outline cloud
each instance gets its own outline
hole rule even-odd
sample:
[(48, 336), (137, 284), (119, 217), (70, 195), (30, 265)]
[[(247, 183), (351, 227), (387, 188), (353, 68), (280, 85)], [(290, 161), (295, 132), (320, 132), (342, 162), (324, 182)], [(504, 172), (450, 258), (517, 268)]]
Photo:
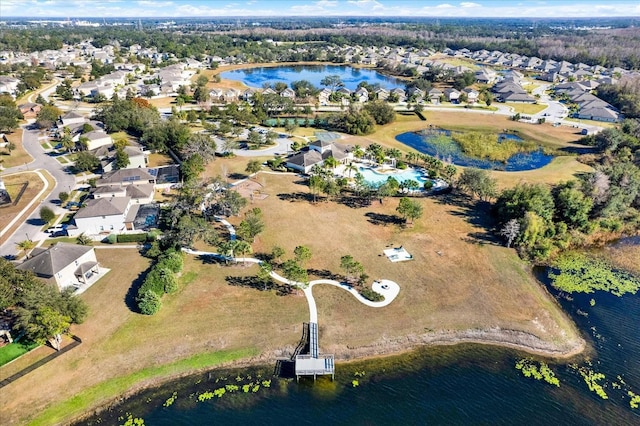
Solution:
[(447, 3), (443, 3), (445, 4), (440, 4), (434, 7), (437, 9), (447, 9), (454, 8), (456, 7), (452, 5)]
[(471, 8), (482, 7), (480, 4), (471, 2), (462, 2), (461, 4), (460, 2), (460, 7), (465, 8)]
[(373, 10), (381, 10), (385, 8), (379, 1), (375, 0), (348, 0), (348, 3), (356, 6), (360, 8), (365, 8)]

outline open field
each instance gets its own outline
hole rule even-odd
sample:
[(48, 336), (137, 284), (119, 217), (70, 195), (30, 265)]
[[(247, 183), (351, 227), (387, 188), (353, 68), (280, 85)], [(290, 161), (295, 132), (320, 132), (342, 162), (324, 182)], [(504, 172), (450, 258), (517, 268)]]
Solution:
[[(8, 140), (15, 144), (16, 148), (8, 155), (0, 155), (0, 158), (2, 167), (7, 168), (13, 167), (30, 163), (33, 159), (24, 149), (22, 145), (22, 136), (23, 132), (22, 128), (18, 128), (12, 133), (6, 134)], [(6, 152), (6, 149), (1, 150)]]
[(474, 71), (481, 68), (476, 61), (466, 58), (454, 57), (440, 53), (433, 55), (428, 59), (435, 60), (455, 66), (463, 66), (468, 68)]
[[(371, 279), (392, 279), (401, 285), (400, 295), (390, 306), (378, 310), (366, 307), (342, 290), (319, 286), (314, 290), (319, 309), (320, 331), (323, 351), (335, 354), (341, 359), (399, 351), (426, 342), (442, 333), (463, 333), (468, 330), (513, 330), (529, 338), (511, 343), (533, 347), (529, 350), (559, 354), (579, 350), (582, 343), (572, 323), (532, 276), (515, 252), (495, 243), (486, 231), (485, 215), (462, 198), (420, 198), (426, 215), (409, 228), (373, 223), (374, 219), (394, 215), (397, 198), (359, 208), (327, 202), (313, 204), (302, 200), (309, 190), (293, 175), (260, 174), (268, 197), (249, 206), (262, 208), (267, 227), (254, 244), (254, 252), (269, 252), (275, 244), (284, 247), (289, 258), (295, 245), (307, 245), (314, 255), (307, 265), (314, 276), (340, 272), (340, 256), (350, 254), (362, 263)], [(177, 294), (164, 297), (162, 310), (151, 318), (131, 312), (130, 285), (150, 263), (131, 249), (97, 250), (98, 260), (112, 271), (81, 296), (90, 306), (89, 320), (71, 330), (85, 341), (79, 347), (2, 389), (0, 401), (9, 423), (21, 422), (49, 406), (37, 424), (49, 424), (78, 414), (139, 384), (149, 385), (163, 377), (177, 375), (213, 365), (219, 351), (230, 351), (235, 355), (219, 356), (226, 360), (239, 358), (268, 363), (292, 350), (300, 335), (302, 322), (309, 320), (305, 298), (294, 294), (278, 295), (276, 290), (261, 291), (244, 284), (241, 277), (257, 273), (257, 266), (221, 266), (187, 256), (181, 282), (183, 287)], [(412, 262), (390, 263), (380, 253), (390, 245), (402, 245), (415, 257)], [(43, 387), (57, 392), (42, 392)]]
[[(42, 189), (44, 187), (44, 183), (36, 173), (32, 172), (23, 172), (18, 174), (14, 174), (2, 177), (8, 192), (14, 201), (26, 184), (26, 188), (22, 194), (17, 204), (0, 208), (0, 229), (4, 229), (13, 220), (15, 216), (21, 212)], [(0, 237), (0, 244), (21, 224), (19, 220), (13, 227)], [(54, 182), (47, 171), (40, 171), (49, 182), (50, 188), (53, 188)], [(26, 212), (25, 217), (33, 211), (41, 206), (35, 202), (29, 212)], [(43, 198), (48, 194), (43, 194)]]

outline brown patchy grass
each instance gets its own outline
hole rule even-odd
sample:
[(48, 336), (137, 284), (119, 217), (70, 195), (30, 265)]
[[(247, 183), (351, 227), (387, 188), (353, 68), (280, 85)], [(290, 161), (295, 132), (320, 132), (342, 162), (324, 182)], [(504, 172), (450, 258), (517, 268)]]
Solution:
[(23, 132), (22, 128), (18, 128), (13, 132), (6, 135), (9, 142), (15, 143), (16, 149), (12, 150), (9, 155), (1, 155), (0, 158), (3, 167), (8, 168), (23, 165), (26, 163), (30, 163), (33, 159), (24, 149), (22, 143), (22, 138)]
[[(426, 214), (411, 227), (375, 225), (367, 221), (367, 213), (394, 215), (398, 200), (394, 199), (359, 209), (326, 202), (287, 201), (278, 194), (306, 193), (307, 189), (296, 176), (260, 174), (269, 197), (249, 205), (262, 209), (267, 226), (254, 245), (254, 252), (269, 252), (276, 243), (286, 249), (288, 258), (296, 245), (307, 245), (314, 255), (306, 267), (340, 274), (340, 256), (350, 254), (363, 264), (371, 280), (385, 278), (397, 281), (402, 288), (397, 300), (381, 310), (365, 307), (345, 292), (335, 288), (318, 286), (314, 290), (318, 306), (323, 351), (346, 357), (359, 348), (375, 348), (372, 353), (379, 351), (389, 341), (403, 342), (432, 330), (460, 330), (498, 327), (528, 332), (559, 345), (578, 339), (573, 325), (530, 274), (528, 267), (513, 251), (491, 243), (480, 243), (486, 234), (483, 215), (465, 202), (447, 202), (438, 198), (419, 199)], [(148, 267), (149, 262), (130, 249), (102, 249), (97, 251), (98, 260), (112, 271), (81, 296), (90, 306), (89, 320), (71, 330), (85, 342), (68, 353), (4, 388), (0, 400), (8, 424), (22, 422), (42, 408), (68, 399), (82, 390), (112, 378), (126, 375), (146, 367), (163, 365), (197, 354), (226, 349), (257, 348), (262, 362), (272, 362), (281, 350), (291, 350), (300, 336), (301, 323), (309, 319), (305, 298), (296, 295), (278, 296), (275, 292), (231, 285), (225, 277), (239, 277), (256, 274), (257, 266), (207, 264), (194, 257), (186, 257), (181, 289), (177, 294), (164, 296), (162, 310), (152, 318), (134, 313), (125, 305), (126, 294), (139, 273)], [(390, 263), (382, 254), (382, 250), (391, 244), (404, 246), (415, 258), (412, 262)], [(235, 217), (230, 220), (237, 224), (241, 218)]]
[[(14, 201), (16, 196), (18, 195), (23, 185), (26, 183), (27, 187), (17, 204), (0, 208), (0, 229), (4, 229), (29, 203), (43, 188), (44, 184), (37, 174), (33, 172), (24, 172), (7, 176), (3, 176), (3, 180), (8, 191)], [(20, 226), (21, 222), (19, 220), (14, 226), (5, 233), (0, 239), (0, 243), (6, 241), (13, 232)], [(53, 188), (54, 183), (49, 174), (45, 171), (41, 171), (42, 173), (49, 182), (49, 188)], [(35, 202), (31, 209), (22, 216), (26, 218), (30, 213), (41, 206)], [(42, 196), (43, 200), (47, 195), (47, 192)]]
[(600, 251), (604, 258), (614, 265), (614, 266), (630, 272), (640, 277), (640, 247), (636, 245), (619, 245), (615, 246), (609, 246)]
[(174, 164), (174, 162), (170, 156), (166, 154), (160, 153), (153, 153), (149, 155), (148, 162), (148, 167), (156, 167)]

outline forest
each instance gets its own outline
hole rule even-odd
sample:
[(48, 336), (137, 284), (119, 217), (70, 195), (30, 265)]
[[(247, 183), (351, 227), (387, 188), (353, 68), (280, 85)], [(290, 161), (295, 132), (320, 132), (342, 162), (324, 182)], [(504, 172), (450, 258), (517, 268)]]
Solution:
[[(254, 60), (316, 60), (327, 45), (396, 46), (408, 46), (441, 50), (445, 48), (478, 50), (482, 49), (495, 50), (542, 58), (630, 69), (640, 69), (640, 29), (635, 18), (599, 20), (573, 20), (479, 19), (475, 20), (453, 19), (422, 19), (400, 18), (386, 22), (348, 20), (337, 28), (336, 20), (327, 18), (291, 19), (268, 19), (265, 26), (231, 25), (223, 21), (196, 22), (183, 20), (181, 30), (152, 28), (147, 22), (143, 31), (124, 26), (56, 28), (7, 29), (0, 36), (0, 50), (33, 51), (61, 48), (63, 43), (76, 43), (90, 38), (98, 48), (117, 39), (124, 48), (136, 43), (146, 47), (156, 46), (160, 52), (170, 52), (178, 57), (197, 56), (208, 54), (223, 55), (240, 53)], [(312, 45), (308, 55), (294, 54), (287, 45), (281, 46), (261, 44), (267, 38), (277, 41), (300, 43), (312, 42), (321, 44)], [(584, 30), (583, 26), (597, 26), (602, 29)]]

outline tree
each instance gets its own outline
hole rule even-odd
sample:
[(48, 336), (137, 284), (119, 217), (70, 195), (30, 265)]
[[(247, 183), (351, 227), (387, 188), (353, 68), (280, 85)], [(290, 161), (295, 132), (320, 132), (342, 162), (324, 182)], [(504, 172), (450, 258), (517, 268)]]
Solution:
[(121, 148), (117, 149), (116, 148), (115, 161), (115, 168), (118, 169), (125, 169), (128, 165), (129, 167), (130, 161), (129, 156), (125, 150)]
[(341, 257), (340, 266), (343, 270), (344, 269), (347, 275), (347, 280), (350, 281), (356, 276), (360, 276), (364, 273), (364, 269), (362, 264), (354, 259), (351, 255), (345, 255)]
[(145, 315), (153, 315), (158, 312), (161, 307), (161, 296), (151, 290), (147, 290), (139, 297), (138, 302), (138, 307), (141, 313)]
[(199, 155), (206, 165), (215, 158), (216, 150), (217, 147), (215, 142), (211, 136), (205, 133), (197, 133), (199, 134), (194, 134), (189, 137), (187, 142), (181, 147), (181, 153), (183, 158), (188, 159), (195, 155)]
[(17, 243), (17, 247), (21, 250), (27, 252), (35, 247), (37, 243), (35, 241), (29, 240), (24, 240)]
[(532, 212), (549, 223), (552, 221), (555, 209), (555, 203), (550, 189), (547, 185), (537, 184), (520, 183), (514, 187), (503, 191), (496, 201), (496, 210), (498, 218), (501, 223), (505, 223), (512, 219), (520, 219), (524, 216), (526, 212)]
[(559, 189), (555, 198), (557, 220), (565, 223), (572, 227), (582, 228), (588, 224), (589, 220), (589, 215), (593, 206), (593, 200), (587, 197), (570, 182), (563, 188)]
[(320, 81), (320, 85), (328, 87), (332, 92), (342, 87), (344, 87), (344, 84), (341, 79), (339, 75), (329, 75), (325, 77)]
[(59, 351), (62, 340), (62, 334), (68, 331), (71, 322), (71, 318), (60, 313), (52, 308), (47, 306), (43, 306), (37, 310), (34, 320), (27, 327), (26, 331), (28, 338), (39, 343), (44, 343), (48, 339), (55, 350)]
[(41, 220), (45, 222), (45, 224), (48, 224), (54, 220), (56, 216), (52, 209), (46, 206), (45, 206), (40, 209), (40, 216)]
[(516, 219), (511, 219), (506, 223), (500, 231), (500, 235), (502, 235), (507, 241), (507, 247), (509, 248), (513, 242), (518, 236), (520, 232), (520, 222)]
[(260, 267), (257, 276), (258, 281), (263, 284), (263, 290), (267, 290), (268, 285), (272, 279), (271, 274), (273, 270), (273, 266), (269, 263), (264, 261), (259, 264)]
[(323, 163), (324, 166), (329, 168), (332, 170), (334, 170), (340, 163), (335, 157), (331, 156), (330, 156), (326, 158)]
[(308, 247), (304, 246), (297, 246), (294, 250), (294, 254), (296, 261), (302, 264), (303, 264), (310, 259), (312, 255), (311, 251)]
[(18, 127), (18, 123), (23, 117), (23, 116), (12, 97), (8, 95), (0, 95), (0, 132), (4, 132), (8, 133), (12, 132)]
[(250, 160), (247, 165), (244, 171), (252, 175), (257, 173), (261, 170), (262, 166), (259, 160)]
[(262, 145), (264, 140), (263, 139), (262, 135), (258, 132), (257, 131), (251, 130), (248, 135), (247, 138), (248, 143), (259, 146), (260, 145)]
[(251, 253), (252, 251), (251, 245), (246, 241), (240, 240), (236, 240), (235, 242), (234, 253), (239, 255), (243, 257), (244, 262), (243, 262), (246, 266), (246, 255)]
[(395, 109), (387, 103), (383, 101), (374, 101), (366, 104), (364, 108), (370, 115), (375, 121), (379, 125), (384, 125), (393, 122), (396, 117)]
[(408, 219), (411, 223), (422, 216), (423, 210), (422, 206), (417, 200), (413, 200), (407, 197), (402, 197), (396, 210), (401, 214), (405, 221)]
[(74, 164), (74, 168), (79, 171), (92, 171), (98, 168), (100, 161), (97, 156), (90, 152), (86, 151), (82, 151), (76, 154), (76, 159)]
[(66, 134), (60, 139), (60, 143), (63, 148), (68, 152), (70, 152), (74, 149), (76, 145), (71, 136), (71, 135)]
[(284, 249), (282, 247), (278, 246), (274, 246), (272, 249), (271, 253), (271, 257), (272, 261), (279, 265), (280, 261), (280, 260), (285, 253)]
[(255, 237), (261, 233), (264, 229), (264, 223), (262, 219), (262, 215), (258, 208), (250, 211), (245, 215), (245, 219), (239, 224), (237, 231), (237, 235), (242, 239), (246, 241), (255, 241)]
[[(283, 276), (289, 280), (289, 281), (294, 282), (303, 286), (306, 287), (308, 280), (308, 275), (306, 270), (295, 260), (289, 259), (283, 263), (282, 268)], [(296, 284), (296, 290), (300, 287)]]
[(65, 192), (60, 192), (58, 195), (58, 197), (61, 202), (61, 203), (65, 203), (69, 200), (70, 196), (69, 193)]
[(488, 171), (486, 170), (471, 168), (466, 168), (463, 172), (458, 180), (458, 186), (464, 191), (469, 193), (473, 196), (477, 196), (482, 200), (486, 201), (495, 196), (497, 189), (497, 184), (495, 179), (491, 177)]

